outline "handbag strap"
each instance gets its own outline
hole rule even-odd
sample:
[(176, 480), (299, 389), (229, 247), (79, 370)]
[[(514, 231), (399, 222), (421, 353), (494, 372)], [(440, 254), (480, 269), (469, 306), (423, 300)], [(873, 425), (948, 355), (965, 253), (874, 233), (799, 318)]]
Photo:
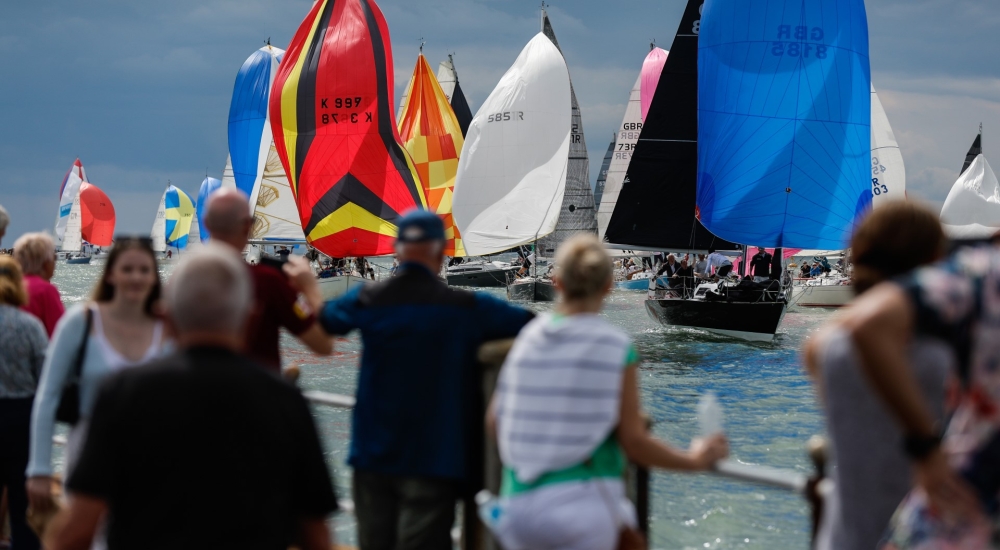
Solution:
[(93, 310), (89, 305), (86, 309), (85, 320), (85, 328), (84, 328), (82, 341), (76, 355), (74, 365), (73, 372), (76, 380), (79, 381), (82, 374), (82, 370), (90, 337), (93, 320)]

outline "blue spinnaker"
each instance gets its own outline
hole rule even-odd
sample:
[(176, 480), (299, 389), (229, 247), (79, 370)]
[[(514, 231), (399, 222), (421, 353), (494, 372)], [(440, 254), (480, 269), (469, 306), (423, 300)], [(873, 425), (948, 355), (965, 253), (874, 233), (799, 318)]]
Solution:
[(206, 177), (201, 184), (198, 195), (196, 207), (196, 215), (201, 242), (207, 242), (210, 236), (209, 232), (204, 223), (204, 217), (205, 211), (209, 197), (213, 192), (220, 188), (222, 184), (221, 180), (214, 178)]
[(768, 247), (839, 249), (846, 246), (854, 227), (871, 206), (870, 143), (870, 79), (868, 31), (864, 0), (707, 0), (704, 5), (699, 36), (698, 202), (701, 222), (716, 236), (741, 243)]
[(268, 118), (268, 103), (275, 74), (285, 51), (268, 44), (253, 53), (242, 65), (237, 75), (230, 107), (228, 127), (229, 149), (236, 186), (248, 196), (252, 205), (256, 203), (260, 182), (272, 141), (271, 129)]

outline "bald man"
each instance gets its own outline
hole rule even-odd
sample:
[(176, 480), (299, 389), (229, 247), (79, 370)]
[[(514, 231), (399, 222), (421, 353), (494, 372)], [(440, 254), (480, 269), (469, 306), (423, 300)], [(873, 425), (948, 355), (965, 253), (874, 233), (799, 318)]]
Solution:
[[(247, 265), (252, 277), (255, 302), (246, 330), (245, 353), (276, 372), (281, 371), (280, 344), (280, 328), (284, 327), (311, 350), (320, 355), (329, 355), (333, 348), (333, 341), (317, 322), (316, 314), (323, 302), (314, 276), (306, 261), (293, 256), (285, 265), (283, 270), (264, 264)], [(253, 221), (248, 200), (245, 194), (235, 188), (223, 188), (211, 194), (206, 210), (204, 222), (210, 233), (210, 240), (227, 245), (240, 253), (246, 248)]]

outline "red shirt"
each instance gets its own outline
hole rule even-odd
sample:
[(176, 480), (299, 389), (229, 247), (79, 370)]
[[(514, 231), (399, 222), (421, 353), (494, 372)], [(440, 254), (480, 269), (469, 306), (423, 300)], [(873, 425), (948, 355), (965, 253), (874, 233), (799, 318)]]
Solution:
[(65, 312), (58, 289), (49, 282), (36, 275), (24, 275), (24, 281), (28, 296), (28, 303), (21, 309), (32, 314), (42, 321), (47, 333), (50, 338), (58, 321)]
[(255, 304), (247, 326), (246, 354), (279, 373), (281, 368), (279, 341), (281, 327), (285, 328), (295, 335), (303, 333), (315, 323), (316, 317), (308, 305), (291, 286), (285, 274), (270, 266), (260, 264), (248, 266), (253, 280)]

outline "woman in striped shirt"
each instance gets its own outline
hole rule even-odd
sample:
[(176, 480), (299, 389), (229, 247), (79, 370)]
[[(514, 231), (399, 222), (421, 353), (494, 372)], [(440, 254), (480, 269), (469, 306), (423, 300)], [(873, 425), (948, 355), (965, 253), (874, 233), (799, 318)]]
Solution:
[(521, 331), (503, 367), (491, 405), (488, 422), (495, 433), (504, 467), (501, 490), (501, 516), (493, 527), (505, 550), (534, 549), (615, 549), (621, 530), (636, 526), (635, 511), (626, 498), (623, 476), (628, 459), (643, 466), (692, 471), (706, 470), (729, 452), (723, 435), (694, 441), (688, 451), (676, 450), (649, 434), (640, 408), (637, 369), (640, 360), (628, 336), (599, 317), (603, 302), (612, 285), (612, 262), (597, 239), (591, 236), (577, 236), (564, 243), (557, 252), (554, 282), (562, 298), (554, 313), (539, 316)]

